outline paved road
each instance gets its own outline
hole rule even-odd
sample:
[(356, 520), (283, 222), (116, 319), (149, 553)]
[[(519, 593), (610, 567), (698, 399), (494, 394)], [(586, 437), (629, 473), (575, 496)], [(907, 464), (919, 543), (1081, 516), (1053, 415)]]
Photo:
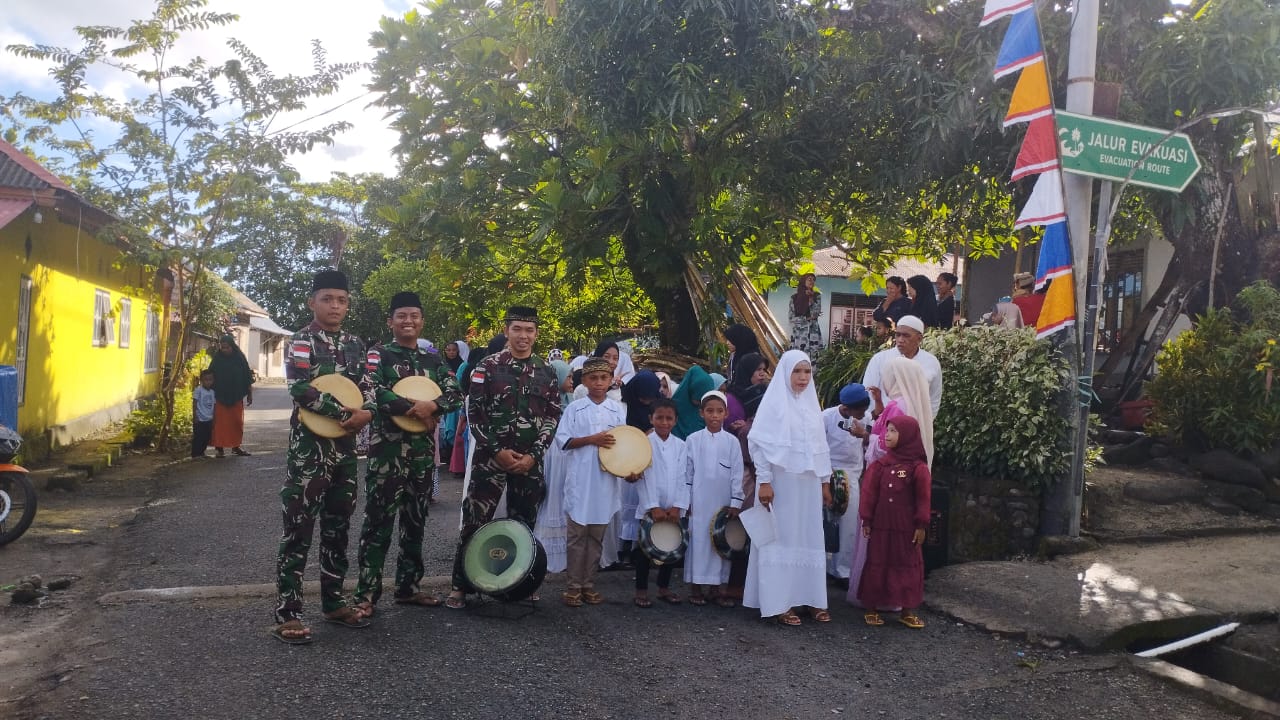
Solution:
[[(663, 717), (814, 718), (847, 715), (893, 718), (1181, 718), (1207, 720), (1229, 717), (1129, 669), (1123, 659), (1028, 646), (926, 615), (929, 626), (919, 633), (892, 626), (871, 630), (833, 594), (834, 623), (787, 628), (761, 621), (746, 609), (675, 607), (634, 608), (624, 573), (607, 573), (600, 588), (611, 598), (603, 607), (570, 609), (546, 600), (527, 618), (501, 617), (509, 606), (491, 605), (470, 612), (383, 606), (371, 629), (353, 630), (317, 623), (312, 646), (288, 647), (268, 638), (272, 600), (268, 595), (251, 593), (227, 599), (101, 605), (81, 620), (44, 693), (19, 716), (38, 718), (637, 718)], [(287, 397), (282, 389), (262, 388), (247, 416), (247, 447), (255, 455), (185, 464), (160, 484), (162, 498), (119, 534), (115, 563), (102, 587), (113, 590), (271, 582), (280, 522), (276, 495), (283, 472)], [(447, 574), (455, 540), (460, 483), (451, 477), (430, 521), (428, 574)], [(550, 579), (543, 594), (555, 598), (560, 580)], [(314, 592), (307, 597), (309, 618), (318, 618)], [(307, 577), (317, 576), (313, 557)]]

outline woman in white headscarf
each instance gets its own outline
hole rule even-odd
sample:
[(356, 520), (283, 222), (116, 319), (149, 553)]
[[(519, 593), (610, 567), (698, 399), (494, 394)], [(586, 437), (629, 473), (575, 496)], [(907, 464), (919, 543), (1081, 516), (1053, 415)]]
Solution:
[(933, 415), (928, 381), (922, 369), (915, 361), (901, 357), (895, 357), (888, 360), (881, 370), (880, 387), (876, 389), (869, 388), (876, 405), (874, 414), (876, 419), (867, 451), (866, 467), (886, 453), (883, 437), (889, 421), (900, 415), (907, 415), (918, 421), (922, 443), (926, 450), (928, 463), (931, 468), (934, 451), (934, 438)]
[(823, 419), (812, 377), (812, 365), (808, 355), (796, 349), (784, 353), (762, 400), (747, 440), (756, 470), (757, 502), (771, 513), (777, 536), (773, 542), (751, 548), (743, 604), (760, 609), (762, 617), (776, 617), (779, 624), (798, 625), (801, 621), (795, 610), (804, 607), (817, 622), (829, 622), (825, 571), (826, 557), (822, 525), (822, 507), (831, 503), (829, 479), (832, 472)]

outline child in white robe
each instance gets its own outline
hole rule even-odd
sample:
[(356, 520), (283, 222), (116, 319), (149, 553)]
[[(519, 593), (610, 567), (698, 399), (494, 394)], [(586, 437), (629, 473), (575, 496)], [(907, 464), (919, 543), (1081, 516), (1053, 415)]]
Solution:
[(713, 390), (702, 395), (700, 414), (707, 427), (690, 434), (686, 440), (687, 464), (687, 479), (690, 495), (689, 522), (689, 545), (685, 558), (684, 580), (690, 587), (690, 604), (705, 605), (710, 595), (721, 607), (733, 607), (737, 604), (726, 592), (731, 563), (717, 553), (711, 541), (710, 528), (717, 513), (727, 506), (731, 516), (736, 516), (742, 507), (744, 465), (740, 441), (722, 426), (727, 413), (727, 402), (723, 393)]
[[(636, 484), (639, 500), (635, 515), (638, 520), (649, 516), (656, 522), (666, 521), (679, 522), (689, 505), (689, 489), (685, 476), (687, 466), (686, 443), (671, 433), (677, 419), (677, 409), (673, 401), (663, 398), (652, 402), (650, 417), (654, 431), (648, 435), (653, 460)], [(632, 555), (636, 586), (634, 603), (641, 608), (651, 607), (647, 589), (650, 565), (650, 560), (637, 544)], [(658, 598), (670, 604), (680, 604), (681, 598), (670, 591), (669, 587), (674, 565), (665, 564), (659, 567), (657, 580)]]
[(616, 440), (606, 431), (625, 424), (625, 408), (607, 396), (613, 373), (604, 359), (593, 358), (584, 365), (583, 383), (588, 389), (587, 397), (576, 400), (565, 409), (556, 432), (555, 442), (566, 451), (564, 510), (567, 515), (567, 588), (561, 599), (569, 607), (578, 607), (585, 603), (598, 606), (605, 598), (593, 588), (599, 566), (604, 535), (609, 523), (620, 507), (619, 478), (602, 470), (599, 463), (598, 448), (612, 446)]
[(760, 609), (762, 617), (775, 617), (780, 624), (792, 626), (801, 624), (796, 608), (805, 609), (816, 622), (829, 622), (825, 569), (826, 561), (822, 522), (822, 508), (831, 504), (829, 479), (832, 471), (822, 414), (812, 382), (812, 365), (805, 352), (789, 349), (779, 360), (778, 368), (762, 400), (748, 438), (749, 451), (755, 465), (757, 488), (756, 501), (771, 513), (777, 537), (763, 547), (753, 543), (749, 557), (744, 605)]
[[(838, 519), (839, 535), (839, 550), (829, 555), (827, 575), (846, 582), (850, 579), (855, 556), (855, 549), (860, 543), (865, 550), (865, 538), (861, 538), (858, 511), (861, 476), (863, 472), (866, 443), (869, 436), (871, 424), (868, 411), (871, 401), (868, 391), (860, 384), (850, 382), (839, 391), (839, 404), (823, 411), (823, 417), (833, 470), (843, 470), (848, 480), (850, 494), (847, 511)], [(860, 575), (862, 569), (859, 564), (856, 575)]]

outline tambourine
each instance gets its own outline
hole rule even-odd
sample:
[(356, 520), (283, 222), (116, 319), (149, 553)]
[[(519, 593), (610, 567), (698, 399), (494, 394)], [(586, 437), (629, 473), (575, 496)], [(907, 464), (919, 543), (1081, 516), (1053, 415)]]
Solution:
[(667, 520), (656, 522), (647, 514), (640, 522), (637, 542), (643, 553), (657, 565), (668, 565), (680, 562), (683, 558), (687, 549), (687, 538), (680, 522)]
[(737, 517), (730, 516), (728, 507), (724, 507), (713, 517), (710, 527), (710, 537), (713, 548), (724, 559), (731, 560), (744, 556), (749, 546), (749, 539), (748, 534), (741, 520)]
[(619, 477), (625, 477), (642, 472), (650, 466), (652, 461), (652, 449), (647, 434), (635, 427), (623, 425), (606, 431), (615, 438), (614, 446), (607, 448), (599, 447), (599, 465), (604, 471)]
[[(435, 400), (442, 395), (442, 391), (438, 385), (427, 376), (409, 376), (398, 381), (392, 388), (392, 392), (401, 397), (414, 401), (422, 401)], [(427, 425), (419, 419), (403, 415), (393, 415), (390, 420), (407, 433), (421, 433), (427, 431)]]
[[(309, 383), (313, 389), (330, 394), (337, 402), (345, 407), (362, 407), (364, 400), (363, 395), (356, 384), (345, 376), (335, 373), (320, 376)], [(341, 426), (339, 420), (319, 414), (305, 408), (299, 408), (299, 420), (315, 435), (327, 438), (339, 438), (351, 434)]]

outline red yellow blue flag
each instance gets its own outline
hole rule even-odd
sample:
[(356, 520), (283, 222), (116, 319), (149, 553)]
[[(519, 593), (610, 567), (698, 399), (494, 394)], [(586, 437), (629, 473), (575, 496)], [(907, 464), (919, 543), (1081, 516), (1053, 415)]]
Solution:
[(1042, 173), (1059, 168), (1060, 164), (1057, 149), (1056, 126), (1053, 116), (1049, 114), (1038, 118), (1030, 122), (1017, 158), (1011, 179), (1015, 181), (1030, 175)]
[(1021, 73), (1012, 95), (1009, 110), (1004, 120), (1004, 127), (1051, 115), (1053, 111), (1048, 79), (1043, 58), (1024, 68)]
[(1066, 219), (1062, 182), (1060, 170), (1055, 169), (1042, 173), (1038, 176), (1031, 195), (1021, 212), (1014, 226), (1014, 230), (1029, 226), (1046, 226)]
[(1043, 59), (1044, 55), (1034, 8), (1030, 7), (1013, 15), (997, 57), (994, 77), (998, 79), (1028, 66)]
[(1046, 226), (1041, 244), (1036, 276), (1037, 289), (1042, 289), (1048, 283), (1048, 289), (1036, 324), (1037, 338), (1043, 338), (1075, 323), (1075, 309), (1074, 282), (1072, 270), (1072, 256), (1065, 219)]

